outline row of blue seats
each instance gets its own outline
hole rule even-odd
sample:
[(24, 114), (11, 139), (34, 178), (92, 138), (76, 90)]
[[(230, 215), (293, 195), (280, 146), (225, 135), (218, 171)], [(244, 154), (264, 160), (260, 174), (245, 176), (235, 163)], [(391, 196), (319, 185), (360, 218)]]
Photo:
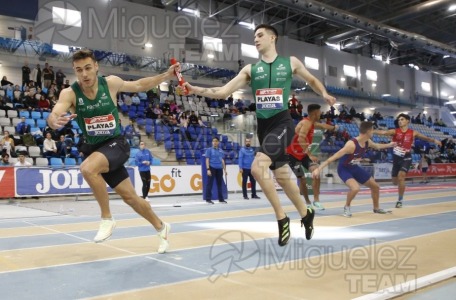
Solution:
[(18, 116), (21, 117), (19, 118), (24, 117), (28, 119), (38, 120), (41, 119), (46, 120), (48, 117), (50, 113), (51, 112), (32, 111), (24, 110), (20, 110)]

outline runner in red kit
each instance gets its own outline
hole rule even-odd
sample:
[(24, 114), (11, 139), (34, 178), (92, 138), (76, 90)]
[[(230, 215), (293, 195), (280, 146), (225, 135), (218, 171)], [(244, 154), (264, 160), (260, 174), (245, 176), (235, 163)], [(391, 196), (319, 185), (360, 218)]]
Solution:
[(396, 208), (401, 208), (403, 197), (405, 190), (405, 181), (406, 175), (410, 168), (412, 161), (411, 151), (414, 140), (416, 138), (433, 143), (441, 146), (441, 142), (435, 139), (426, 136), (414, 130), (408, 128), (410, 121), (410, 117), (406, 114), (400, 113), (397, 118), (399, 128), (387, 130), (375, 130), (373, 134), (388, 136), (392, 136), (392, 141), (397, 143), (397, 146), (393, 148), (393, 159), (392, 180), (394, 185), (398, 185), (398, 200), (396, 204)]
[[(300, 190), (303, 195), (308, 206), (312, 204), (309, 198), (307, 184), (305, 178), (305, 172), (304, 168), (311, 172), (312, 172), (319, 166), (318, 162), (319, 162), (318, 158), (310, 153), (309, 148), (313, 141), (314, 132), (314, 128), (334, 131), (338, 129), (338, 125), (333, 125), (323, 124), (319, 122), (321, 114), (320, 105), (316, 104), (310, 104), (307, 109), (308, 117), (304, 118), (297, 124), (292, 142), (287, 148), (287, 152), (289, 156), (289, 164), (294, 173), (299, 180), (299, 184)], [(319, 200), (320, 188), (320, 178), (315, 178), (312, 182), (312, 187), (314, 195), (314, 200), (313, 205), (315, 209), (325, 210)]]

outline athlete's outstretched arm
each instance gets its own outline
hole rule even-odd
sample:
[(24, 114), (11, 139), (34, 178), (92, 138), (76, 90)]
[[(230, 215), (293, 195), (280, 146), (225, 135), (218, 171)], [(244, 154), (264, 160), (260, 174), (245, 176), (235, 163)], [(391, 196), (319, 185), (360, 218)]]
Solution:
[(373, 134), (385, 136), (391, 136), (395, 134), (395, 130), (393, 129), (389, 129), (391, 130), (375, 130), (374, 129)]
[(320, 175), (321, 170), (322, 170), (328, 165), (332, 162), (337, 160), (346, 154), (350, 154), (354, 153), (356, 148), (354, 142), (352, 141), (348, 141), (342, 149), (341, 149), (330, 157), (325, 161), (317, 168), (312, 172), (312, 177), (317, 179)]
[(336, 98), (328, 94), (326, 89), (322, 83), (306, 69), (304, 65), (300, 60), (291, 55), (290, 60), (293, 72), (295, 74), (299, 77), (307, 82), (317, 94), (321, 95), (327, 103), (331, 106), (336, 102)]
[(207, 97), (218, 99), (225, 99), (234, 92), (239, 89), (246, 85), (250, 79), (250, 75), (251, 65), (246, 65), (239, 73), (239, 74), (225, 85), (221, 87), (206, 88), (195, 86), (188, 83), (184, 83), (190, 94), (194, 94), (202, 96)]
[(315, 125), (314, 123), (315, 128), (327, 130), (336, 131), (340, 128), (339, 127), (338, 125), (331, 125), (323, 123), (316, 122)]
[[(73, 119), (78, 115), (74, 114), (75, 110), (74, 101), (75, 103), (75, 95), (71, 88), (67, 88), (62, 90), (59, 96), (59, 100), (58, 101), (53, 108), (52, 111), (47, 120), (48, 125), (53, 129), (57, 129), (62, 128), (66, 124), (72, 119)], [(73, 114), (68, 115), (68, 112), (70, 112)]]
[(107, 79), (109, 86), (110, 90), (114, 92), (115, 95), (118, 92), (144, 92), (149, 90), (155, 87), (161, 83), (169, 80), (174, 78), (174, 69), (179, 70), (179, 63), (170, 66), (167, 71), (161, 74), (154, 76), (150, 77), (146, 77), (135, 81), (126, 81), (116, 76), (108, 76)]
[(426, 136), (416, 131), (414, 131), (414, 137), (422, 140), (427, 141), (431, 143), (434, 143), (439, 146), (442, 146), (441, 141)]
[(368, 142), (368, 147), (371, 148), (378, 150), (389, 148), (395, 147), (398, 144), (395, 142), (391, 142), (387, 144), (382, 144), (376, 143), (369, 139)]

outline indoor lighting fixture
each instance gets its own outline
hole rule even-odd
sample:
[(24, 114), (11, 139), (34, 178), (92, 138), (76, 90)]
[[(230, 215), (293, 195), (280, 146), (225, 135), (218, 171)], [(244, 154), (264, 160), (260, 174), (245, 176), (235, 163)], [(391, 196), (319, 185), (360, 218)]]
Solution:
[(242, 21), (241, 20), (238, 24), (245, 27), (250, 29), (253, 30), (254, 30), (255, 26), (253, 22), (251, 23)]

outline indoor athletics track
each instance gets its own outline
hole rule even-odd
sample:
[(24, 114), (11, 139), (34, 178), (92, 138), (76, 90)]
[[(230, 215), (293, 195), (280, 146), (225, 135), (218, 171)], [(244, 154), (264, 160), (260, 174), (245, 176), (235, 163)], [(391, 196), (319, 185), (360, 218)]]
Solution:
[[(199, 196), (184, 197), (199, 203), (182, 202), (180, 207), (159, 204), (155, 209), (161, 218), (172, 224), (170, 252), (161, 255), (156, 253), (158, 241), (150, 225), (134, 213), (114, 214), (118, 224), (111, 239), (105, 243), (97, 244), (91, 242), (98, 228), (97, 208), (91, 215), (73, 216), (22, 208), (31, 211), (31, 215), (11, 217), (5, 214), (14, 205), (0, 205), (0, 252), (0, 299), (215, 299), (388, 299), (400, 292), (413, 291), (424, 283), (456, 275), (456, 185), (451, 183), (435, 183), (427, 186), (409, 185), (403, 209), (395, 209), (396, 189), (389, 186), (381, 188), (381, 207), (392, 210), (392, 214), (384, 215), (373, 214), (369, 193), (364, 189), (352, 203), (353, 218), (342, 217), (342, 210), (345, 200), (344, 188), (324, 191), (321, 198), (326, 207), (326, 211), (318, 211), (314, 222), (315, 234), (311, 241), (305, 240), (298, 216), (288, 201), (282, 201), (292, 221), (290, 242), (285, 248), (277, 245), (277, 227), (272, 210), (263, 194), (259, 194), (263, 199), (244, 201), (241, 194), (229, 195), (229, 204), (205, 205)], [(454, 299), (456, 283), (454, 277), (437, 285), (402, 296), (397, 299)], [(172, 198), (161, 198), (160, 203), (173, 202)]]

